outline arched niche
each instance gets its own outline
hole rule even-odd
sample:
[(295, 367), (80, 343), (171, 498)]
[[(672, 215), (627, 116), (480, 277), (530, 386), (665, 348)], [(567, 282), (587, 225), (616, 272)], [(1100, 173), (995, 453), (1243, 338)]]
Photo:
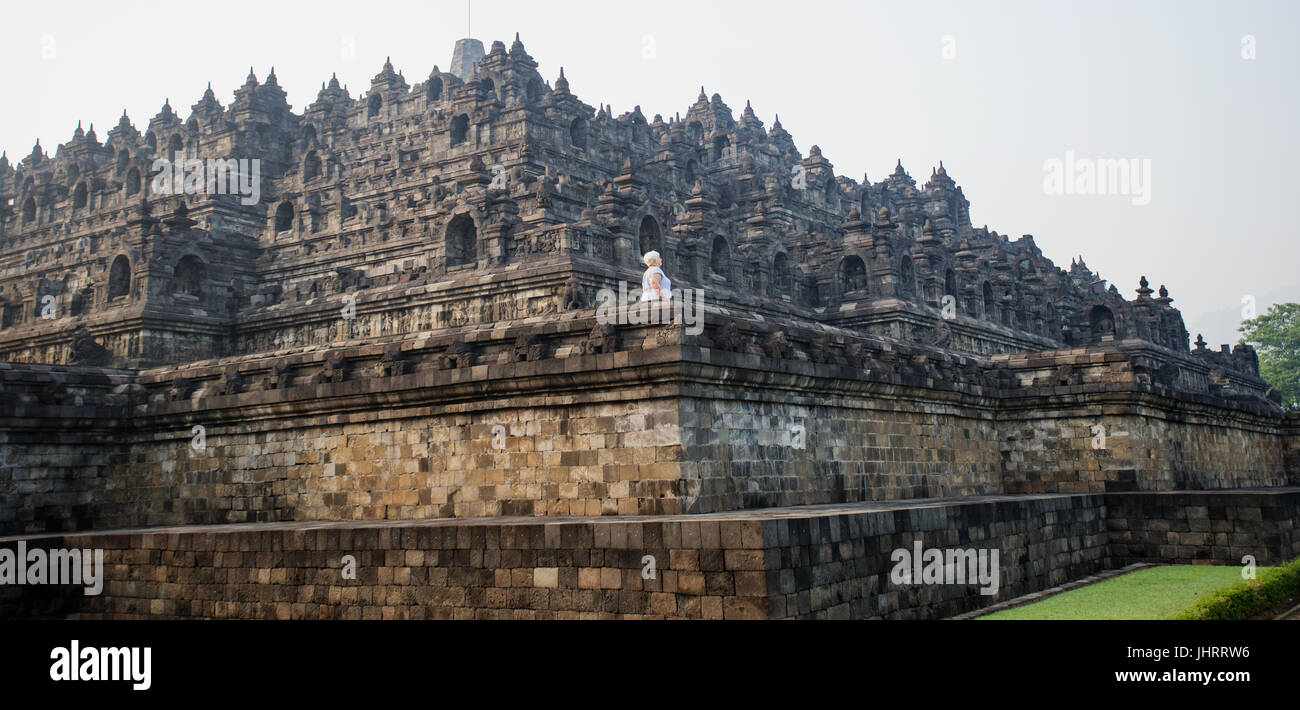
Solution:
[(903, 256), (900, 262), (899, 269), (899, 283), (898, 290), (900, 298), (909, 300), (915, 297), (915, 271), (911, 256)]
[(730, 279), (730, 267), (731, 263), (730, 250), (729, 246), (725, 238), (721, 236), (716, 236), (713, 241), (710, 258), (710, 268), (713, 273), (725, 279)]
[(573, 120), (570, 124), (569, 130), (570, 142), (572, 146), (582, 149), (586, 149), (588, 145), (588, 125), (585, 118), (579, 117)]
[(125, 255), (118, 255), (114, 260), (110, 269), (107, 290), (107, 297), (109, 301), (127, 296), (130, 290), (131, 278), (129, 261)]
[(139, 169), (132, 167), (127, 173), (124, 179), (124, 187), (125, 195), (128, 197), (138, 194), (141, 190), (141, 178)]
[(321, 176), (322, 172), (322, 163), (321, 159), (316, 151), (309, 151), (305, 157), (303, 169), (303, 179), (309, 181)]
[(715, 161), (722, 160), (726, 155), (731, 143), (728, 137), (724, 135), (719, 135), (714, 138), (712, 148), (712, 159)]
[(276, 209), (274, 225), (274, 230), (276, 233), (288, 231), (292, 228), (294, 220), (294, 206), (292, 202), (286, 200), (281, 202)]
[(1110, 308), (1102, 305), (1096, 305), (1090, 310), (1088, 319), (1093, 342), (1099, 342), (1108, 336), (1112, 337), (1116, 335), (1116, 325), (1114, 315)]
[(866, 295), (868, 291), (868, 282), (866, 269), (864, 261), (858, 255), (849, 255), (842, 260), (839, 270), (841, 293), (859, 296)]
[(654, 217), (647, 215), (642, 218), (639, 226), (638, 235), (638, 242), (640, 250), (642, 256), (651, 251), (662, 251), (661, 231), (657, 221)]
[(469, 130), (469, 117), (465, 114), (461, 114), (452, 119), (450, 130), (450, 143), (453, 147), (462, 143), (467, 139)]
[(477, 227), (472, 217), (468, 214), (463, 213), (454, 217), (448, 224), (445, 235), (445, 242), (446, 264), (448, 268), (453, 267), (471, 265), (477, 263)]
[(203, 286), (206, 275), (206, 266), (200, 258), (194, 255), (187, 255), (178, 262), (173, 275), (174, 294), (199, 298), (203, 296)]
[(792, 295), (790, 264), (787, 254), (783, 252), (778, 252), (773, 259), (771, 275), (771, 295), (777, 297), (788, 295)]

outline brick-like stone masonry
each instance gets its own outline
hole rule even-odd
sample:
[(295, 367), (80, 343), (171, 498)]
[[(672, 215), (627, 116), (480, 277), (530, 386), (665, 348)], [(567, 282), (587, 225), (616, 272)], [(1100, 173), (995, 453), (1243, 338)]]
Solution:
[[(1020, 496), (809, 507), (708, 515), (557, 519), (546, 522), (523, 519), (378, 523), (257, 524), (26, 538), (28, 546), (104, 548), (107, 582), (102, 596), (85, 597), (78, 587), (0, 587), (0, 615), (91, 618), (520, 619), (645, 618), (730, 619), (834, 618), (935, 618), (951, 616), (1134, 562), (1239, 564), (1246, 553), (1268, 566), (1300, 554), (1295, 525), (1300, 488), (1266, 492), (1211, 492)], [(891, 553), (921, 540), (925, 548), (991, 548), (1000, 552), (1000, 587), (997, 595), (980, 596), (977, 585), (895, 585), (890, 581)], [(356, 580), (342, 579), (343, 555), (356, 557)], [(645, 556), (654, 557), (654, 579), (647, 578)], [(0, 546), (15, 548), (16, 538), (4, 538)]]
[[(1030, 362), (1009, 361), (1004, 378), (963, 378), (957, 365), (945, 365), (951, 381), (906, 369), (866, 368), (719, 350), (692, 344), (583, 355), (558, 339), (560, 357), (438, 370), (438, 346), (407, 347), (411, 372), (314, 383), (323, 356), (248, 359), (247, 366), (300, 372), (283, 387), (225, 394), (217, 389), (231, 363), (203, 364), (186, 371), (192, 397), (169, 400), (163, 371), (136, 376), (120, 371), (0, 364), (0, 461), (0, 532), (16, 533), (238, 522), (420, 519), (443, 517), (606, 515), (702, 513), (751, 508), (1012, 493), (1077, 493), (1284, 486), (1300, 480), (1290, 472), (1300, 418), (1281, 416), (1257, 405), (1132, 381), (1131, 365), (1139, 355), (1103, 348), (1042, 354)], [(1088, 373), (1082, 385), (1057, 384), (1039, 373), (1068, 365)], [(352, 369), (367, 370), (383, 351), (383, 345), (359, 347)], [(1106, 448), (1093, 446), (1094, 425), (1107, 427)], [(53, 381), (64, 389), (57, 403), (44, 396)], [(204, 427), (202, 450), (194, 448), (193, 426)], [(565, 333), (585, 333), (586, 322), (576, 319)]]
[[(1292, 532), (1248, 528), (1296, 518), (1293, 506), (1201, 507), (1193, 492), (1300, 485), (1300, 416), (1282, 412), (1250, 346), (1194, 347), (1168, 292), (1142, 279), (1130, 300), (1079, 261), (1058, 268), (1026, 234), (1017, 240), (971, 223), (968, 199), (941, 163), (922, 186), (899, 165), (881, 182), (841, 177), (817, 145), (804, 156), (778, 121), (768, 129), (748, 105), (738, 119), (719, 94), (701, 94), (680, 119), (596, 109), (577, 98), (562, 73), (550, 86), (519, 41), (460, 44), (456, 67), (412, 86), (387, 62), (359, 98), (332, 79), (301, 115), (293, 112), (273, 73), (261, 82), (251, 74), (227, 107), (209, 89), (184, 119), (167, 103), (141, 132), (125, 114), (104, 140), (80, 128), (50, 157), (39, 144), (16, 165), (0, 161), (0, 535), (238, 523), (289, 527), (101, 535), (114, 560), (114, 592), (66, 613), (228, 616), (573, 615), (729, 617), (949, 615), (977, 602), (963, 592), (886, 589), (879, 571), (882, 551), (915, 535), (942, 544), (997, 540), (1018, 557), (1005, 577), (1018, 594), (1128, 558), (1220, 559), (1248, 547), (1293, 547)], [(598, 291), (641, 282), (641, 254), (659, 250), (676, 289), (702, 289), (704, 327), (599, 321)], [(178, 154), (209, 159), (257, 157), (264, 199), (246, 206), (237, 194), (160, 195), (147, 188), (153, 160)], [(331, 585), (328, 565), (345, 531), (296, 532), (294, 525), (352, 525), (367, 584)], [(1108, 496), (1174, 491), (1154, 518), (1109, 515)], [(633, 584), (649, 538), (661, 568), (653, 588)], [(812, 505), (903, 506), (830, 512), (728, 513)], [(708, 540), (668, 545), (697, 527)], [(908, 499), (947, 501), (912, 509)]]

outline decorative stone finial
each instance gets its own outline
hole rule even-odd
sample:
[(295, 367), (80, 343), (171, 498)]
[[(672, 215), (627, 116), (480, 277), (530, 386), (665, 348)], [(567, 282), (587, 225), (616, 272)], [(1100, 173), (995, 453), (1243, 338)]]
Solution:
[(463, 81), (468, 81), (478, 64), (486, 55), (483, 44), (479, 39), (466, 38), (457, 41), (453, 53), (453, 57), (449, 72)]

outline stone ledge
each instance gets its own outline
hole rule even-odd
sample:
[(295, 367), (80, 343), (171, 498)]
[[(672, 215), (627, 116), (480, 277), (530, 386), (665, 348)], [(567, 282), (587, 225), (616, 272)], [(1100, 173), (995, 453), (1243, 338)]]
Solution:
[[(1134, 561), (1118, 553), (1105, 523), (1123, 510), (1106, 502), (1172, 500), (1165, 494), (995, 496), (814, 506), (689, 516), (572, 517), (553, 520), (514, 517), (483, 520), (292, 523), (172, 527), (0, 538), (0, 544), (105, 549), (105, 595), (92, 598), (65, 587), (11, 587), (0, 589), (2, 615), (96, 618), (679, 618), (750, 619), (779, 618), (929, 618), (954, 616), (1063, 585)], [(908, 548), (917, 541), (927, 548), (999, 548), (1003, 584), (996, 595), (984, 596), (960, 585), (899, 585), (891, 581), (891, 550)], [(1267, 502), (1297, 504), (1300, 487), (1278, 489), (1180, 492), (1206, 505), (1233, 504), (1248, 512)], [(1268, 540), (1257, 530), (1243, 545), (1272, 544), (1276, 556), (1294, 543)], [(356, 557), (357, 579), (344, 580), (339, 570), (344, 553)], [(656, 576), (643, 576), (646, 554), (655, 558)], [(1176, 547), (1167, 548), (1172, 558), (1141, 561), (1184, 561)], [(1128, 523), (1162, 522), (1144, 515)]]
[(186, 533), (219, 534), (261, 532), (360, 529), (491, 527), (526, 525), (652, 524), (733, 521), (755, 521), (826, 518), (849, 515), (898, 511), (917, 511), (981, 505), (1099, 498), (1136, 501), (1151, 498), (1168, 499), (1176, 497), (1200, 498), (1225, 496), (1258, 504), (1294, 495), (1300, 500), (1300, 485), (1271, 488), (1253, 488), (1187, 491), (1147, 491), (1065, 494), (1019, 494), (972, 496), (953, 498), (930, 498), (782, 507), (679, 515), (564, 516), (505, 516), (485, 518), (446, 518), (421, 520), (329, 521), (298, 521), (166, 526), (42, 533), (0, 536), (0, 543), (51, 538), (71, 538), (114, 535), (152, 535)]

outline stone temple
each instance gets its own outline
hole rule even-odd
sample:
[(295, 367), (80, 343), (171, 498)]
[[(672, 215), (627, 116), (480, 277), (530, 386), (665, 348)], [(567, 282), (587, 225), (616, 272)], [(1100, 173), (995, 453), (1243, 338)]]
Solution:
[[(1300, 420), (1270, 400), (1251, 347), (1193, 345), (1169, 293), (1143, 280), (1130, 299), (1077, 259), (1059, 268), (1033, 242), (972, 225), (968, 199), (941, 162), (920, 185), (900, 163), (881, 182), (840, 176), (818, 146), (800, 152), (791, 133), (705, 93), (669, 119), (586, 104), (560, 69), (549, 82), (517, 37), (511, 45), (462, 40), (451, 67), (412, 84), (388, 62), (356, 96), (332, 77), (302, 113), (294, 113), (275, 76), (252, 73), (225, 106), (209, 88), (184, 116), (168, 103), (142, 127), (125, 115), (101, 140), (92, 125), (49, 153), (38, 144), (16, 164), (0, 157), (0, 502), (0, 547), (104, 548), (107, 581), (100, 597), (65, 587), (0, 587), (0, 616), (407, 618), (911, 618), (949, 616), (1133, 562), (1274, 562), (1300, 554)], [(659, 250), (675, 286), (701, 295), (703, 332), (675, 323), (598, 319), (598, 294), (641, 285), (642, 253)], [(987, 596), (972, 586), (891, 582), (891, 551), (924, 547), (1000, 549), (1000, 590)], [(157, 179), (160, 159), (207, 170), (184, 188)], [(255, 189), (235, 195), (211, 174), (225, 168)], [(344, 555), (356, 560), (355, 579), (341, 573)]]

